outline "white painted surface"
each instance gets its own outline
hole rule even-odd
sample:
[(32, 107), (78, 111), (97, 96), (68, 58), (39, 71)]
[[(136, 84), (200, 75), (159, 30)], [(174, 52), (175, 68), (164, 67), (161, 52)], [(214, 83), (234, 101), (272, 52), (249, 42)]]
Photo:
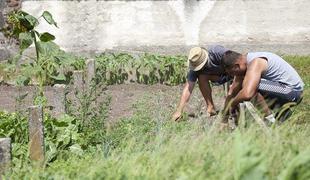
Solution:
[(251, 0), (247, 1), (243, 0), (209, 0), (201, 1), (187, 0), (165, 1), (98, 1), (94, 0), (82, 1), (37, 1), (27, 0), (22, 2), (22, 9), (36, 16), (40, 16), (43, 11), (47, 10), (51, 12), (58, 23), (59, 29), (50, 26), (42, 22), (39, 26), (39, 30), (52, 32), (56, 37), (56, 43), (66, 50), (73, 51), (95, 51), (99, 52), (108, 49), (120, 47), (177, 46), (188, 46), (200, 44), (220, 43), (222, 42), (236, 44), (241, 43), (262, 44), (289, 44), (308, 43), (310, 39), (310, 0)]

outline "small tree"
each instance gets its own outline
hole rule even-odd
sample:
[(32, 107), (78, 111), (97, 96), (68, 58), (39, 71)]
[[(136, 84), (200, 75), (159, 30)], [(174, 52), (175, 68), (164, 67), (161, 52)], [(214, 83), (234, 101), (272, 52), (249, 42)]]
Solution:
[[(8, 22), (11, 27), (10, 31), (7, 31), (7, 36), (13, 37), (19, 40), (20, 46), (20, 56), (24, 51), (24, 50), (28, 48), (33, 44), (34, 44), (36, 55), (33, 65), (27, 67), (29, 67), (28, 71), (34, 74), (38, 78), (39, 84), (39, 95), (36, 99), (37, 104), (42, 104), (44, 100), (43, 92), (43, 88), (46, 77), (46, 69), (42, 67), (47, 65), (45, 64), (49, 62), (40, 62), (41, 53), (46, 50), (48, 42), (55, 40), (55, 36), (47, 32), (40, 33), (35, 29), (39, 24), (39, 19), (43, 17), (46, 22), (57, 27), (57, 23), (54, 20), (50, 12), (44, 11), (42, 15), (38, 18), (35, 17), (23, 11), (19, 10), (11, 13), (8, 18)], [(61, 80), (65, 78), (63, 74), (59, 74), (56, 78)], [(27, 77), (22, 77), (21, 81), (27, 81)]]

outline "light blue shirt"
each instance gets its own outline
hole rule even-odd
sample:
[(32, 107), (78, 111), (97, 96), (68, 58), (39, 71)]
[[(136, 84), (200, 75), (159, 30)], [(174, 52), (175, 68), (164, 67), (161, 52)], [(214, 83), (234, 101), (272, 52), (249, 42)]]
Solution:
[(262, 73), (262, 78), (266, 79), (271, 81), (278, 82), (285, 84), (289, 87), (296, 91), (302, 91), (304, 86), (304, 84), (301, 78), (295, 69), (283, 59), (279, 56), (275, 54), (267, 52), (251, 52), (247, 54), (247, 64), (251, 64), (249, 63), (256, 58), (263, 58), (267, 60), (268, 64), (267, 70), (263, 75)]

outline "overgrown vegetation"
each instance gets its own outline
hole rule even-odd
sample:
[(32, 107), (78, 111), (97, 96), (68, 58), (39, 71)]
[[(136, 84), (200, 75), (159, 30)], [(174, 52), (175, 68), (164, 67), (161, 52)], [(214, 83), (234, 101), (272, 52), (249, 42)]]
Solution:
[[(249, 179), (284, 179), (297, 180), (310, 178), (308, 168), (310, 164), (310, 147), (308, 142), (309, 132), (309, 123), (300, 124), (290, 121), (274, 129), (271, 134), (264, 134), (262, 130), (254, 121), (247, 119), (252, 123), (246, 128), (240, 127), (233, 132), (218, 132), (215, 126), (208, 126), (205, 119), (198, 119), (193, 122), (186, 121), (177, 124), (167, 121), (170, 114), (155, 101), (156, 97), (149, 97), (149, 100), (140, 100), (134, 104), (136, 112), (132, 117), (123, 119), (107, 132), (104, 142), (93, 151), (89, 151), (81, 156), (72, 155), (67, 158), (59, 158), (44, 169), (31, 168), (31, 169), (24, 168), (10, 175), (11, 178), (48, 179), (142, 179)], [(297, 118), (299, 114), (295, 114), (292, 118)]]
[[(182, 123), (169, 122), (172, 108), (163, 108), (164, 99), (151, 95), (142, 98), (133, 103), (134, 112), (133, 116), (121, 119), (112, 127), (106, 127), (107, 115), (110, 97), (102, 101), (98, 101), (103, 93), (105, 84), (118, 84), (128, 82), (133, 82), (149, 84), (160, 83), (171, 85), (176, 85), (182, 83), (186, 80), (186, 58), (182, 56), (165, 56), (146, 54), (135, 56), (123, 53), (117, 54), (104, 53), (96, 57), (97, 69), (96, 76), (92, 83), (92, 88), (84, 92), (73, 92), (79, 101), (69, 103), (67, 115), (57, 119), (45, 114), (44, 122), (46, 161), (42, 169), (32, 165), (28, 156), (28, 125), (27, 118), (20, 112), (12, 113), (0, 112), (0, 137), (11, 137), (13, 144), (13, 160), (11, 171), (5, 174), (4, 179), (239, 179), (270, 179), (303, 180), (310, 179), (310, 160), (309, 129), (310, 77), (307, 69), (310, 64), (310, 56), (289, 56), (285, 57), (299, 72), (305, 83), (304, 100), (297, 108), (290, 120), (280, 126), (272, 128), (270, 134), (266, 134), (259, 126), (249, 118), (244, 120), (248, 122), (246, 127), (240, 126), (233, 132), (218, 132), (216, 124), (210, 125), (207, 119), (203, 119), (199, 116), (195, 121), (189, 121), (187, 115)], [(18, 63), (19, 57), (14, 58), (7, 64), (1, 64), (0, 71), (4, 81), (11, 79), (17, 80), (19, 85), (36, 84), (40, 81), (40, 86), (58, 83), (68, 83), (71, 77), (70, 71), (84, 68), (85, 64), (84, 59), (64, 52), (55, 44), (51, 42), (44, 42), (45, 37), (50, 40), (54, 39), (51, 34), (40, 34), (34, 30), (37, 24), (37, 19), (24, 12), (18, 12), (11, 16), (11, 21), (16, 24), (21, 42), (21, 49), (28, 47), (34, 42), (39, 49), (37, 59), (33, 59), (22, 64)], [(45, 12), (45, 18), (48, 23), (56, 25), (50, 14)], [(38, 42), (36, 38), (41, 39), (44, 43)], [(42, 76), (37, 80), (38, 73)], [(42, 68), (37, 71), (35, 67)]]
[[(133, 105), (135, 112), (133, 116), (121, 120), (111, 129), (104, 126), (106, 119), (107, 108), (103, 108), (104, 104), (90, 106), (92, 100), (96, 99), (98, 95), (80, 95), (83, 106), (62, 118), (56, 120), (48, 116), (45, 119), (47, 161), (43, 170), (32, 166), (28, 159), (27, 134), (27, 119), (19, 114), (0, 113), (1, 136), (13, 138), (13, 165), (12, 170), (6, 177), (12, 179), (28, 178), (33, 179), (113, 179), (287, 179), (291, 180), (300, 179), (309, 179), (310, 153), (310, 147), (308, 142), (309, 132), (309, 103), (310, 93), (309, 88), (310, 80), (307, 70), (310, 62), (309, 57), (287, 56), (286, 58), (298, 71), (306, 84), (303, 101), (296, 109), (289, 121), (272, 129), (271, 134), (267, 134), (256, 124), (249, 119), (246, 127), (240, 127), (232, 133), (228, 132), (218, 133), (216, 126), (209, 126), (206, 119), (196, 119), (194, 123), (187, 120), (176, 124), (169, 121), (172, 109), (164, 109), (161, 103), (163, 99), (153, 96), (143, 98)], [(102, 77), (98, 73), (94, 83), (98, 83)], [(103, 103), (107, 106), (109, 101)]]
[[(47, 32), (40, 33), (35, 29), (39, 24), (39, 19), (43, 18), (48, 23), (57, 27), (57, 24), (50, 13), (48, 11), (44, 11), (40, 18), (37, 18), (23, 11), (20, 10), (11, 12), (8, 17), (9, 29), (5, 33), (8, 37), (18, 39), (20, 46), (20, 54), (9, 60), (7, 64), (1, 64), (1, 71), (2, 81), (6, 82), (13, 80), (18, 85), (27, 85), (30, 83), (39, 85), (40, 89), (40, 94), (42, 97), (43, 91), (43, 85), (51, 85), (57, 83), (67, 83), (69, 82), (72, 70), (80, 69), (84, 68), (85, 64), (84, 59), (72, 55), (61, 50), (59, 46), (52, 41), (55, 40), (55, 36)], [(34, 45), (36, 56), (34, 57), (26, 57), (24, 55), (21, 61), (22, 53), (32, 45)]]

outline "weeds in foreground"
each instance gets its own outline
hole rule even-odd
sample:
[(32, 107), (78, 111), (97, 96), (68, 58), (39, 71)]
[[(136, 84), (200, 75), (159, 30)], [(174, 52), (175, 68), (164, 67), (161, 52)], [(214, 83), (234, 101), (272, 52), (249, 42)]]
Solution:
[[(169, 116), (166, 110), (155, 101), (141, 100), (134, 104), (136, 111), (132, 117), (123, 119), (116, 124), (107, 133), (104, 141), (93, 151), (86, 153), (82, 156), (70, 156), (65, 159), (60, 158), (52, 163), (44, 170), (32, 169), (31, 173), (20, 173), (24, 178), (44, 179), (53, 178), (60, 179), (129, 179), (252, 179), (306, 179), (310, 178), (307, 167), (310, 165), (309, 156), (310, 147), (307, 139), (310, 135), (309, 124), (297, 124), (291, 121), (283, 124), (276, 129), (272, 129), (271, 134), (265, 134), (254, 122), (248, 124), (247, 128), (237, 129), (232, 132), (223, 132), (213, 131), (211, 126), (205, 126), (200, 122), (196, 123), (187, 121), (176, 124), (168, 121)], [(292, 118), (299, 115), (295, 114)], [(251, 119), (246, 119), (251, 122)]]

